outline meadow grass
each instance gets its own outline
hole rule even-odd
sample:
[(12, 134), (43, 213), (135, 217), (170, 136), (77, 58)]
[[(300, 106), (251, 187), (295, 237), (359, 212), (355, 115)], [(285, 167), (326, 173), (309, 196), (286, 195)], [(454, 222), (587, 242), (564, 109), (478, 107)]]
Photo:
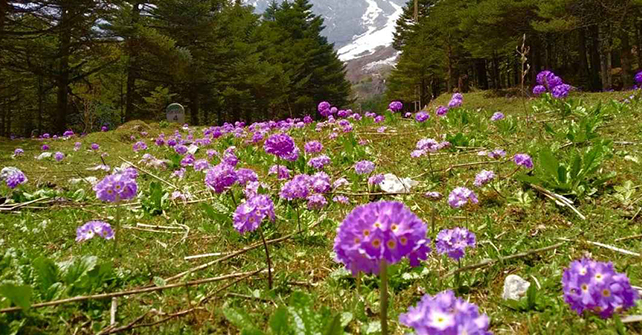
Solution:
[[(562, 299), (561, 272), (571, 261), (587, 255), (601, 261), (613, 261), (617, 270), (628, 275), (633, 285), (642, 286), (642, 258), (616, 252), (587, 242), (599, 242), (638, 253), (642, 252), (642, 238), (619, 239), (642, 234), (641, 196), (642, 104), (611, 104), (611, 99), (622, 100), (627, 93), (576, 94), (573, 98), (584, 100), (584, 108), (591, 111), (601, 100), (606, 110), (593, 139), (576, 143), (547, 131), (547, 127), (560, 134), (581, 120), (577, 115), (561, 117), (553, 110), (532, 109), (542, 101), (490, 96), (489, 91), (464, 94), (464, 111), (452, 111), (446, 120), (432, 116), (424, 125), (396, 116), (378, 125), (367, 119), (354, 123), (354, 131), (331, 141), (328, 128), (316, 133), (313, 126), (290, 131), (301, 149), (306, 140), (319, 139), (333, 162), (326, 170), (334, 179), (345, 175), (352, 183), (347, 191), (351, 205), (332, 204), (320, 211), (301, 210), (303, 226), (319, 224), (283, 242), (270, 245), (276, 287), (269, 292), (265, 274), (251, 277), (223, 290), (196, 311), (153, 326), (134, 329), (135, 334), (226, 334), (240, 332), (223, 311), (243, 310), (257, 328), (267, 331), (269, 318), (299, 290), (310, 296), (317, 311), (324, 307), (341, 315), (347, 333), (370, 334), (378, 333), (378, 279), (364, 275), (357, 294), (356, 280), (333, 259), (332, 250), (337, 227), (355, 205), (380, 199), (399, 199), (429, 225), (434, 212), (437, 230), (465, 225), (477, 235), (478, 247), (467, 252), (463, 265), (472, 265), (488, 259), (494, 260), (569, 240), (556, 249), (521, 257), (462, 273), (458, 295), (475, 303), (491, 318), (491, 330), (497, 334), (615, 334), (619, 333), (642, 334), (642, 323), (621, 324), (616, 321), (576, 315)], [(133, 122), (114, 130), (66, 140), (0, 140), (0, 167), (15, 166), (25, 172), (30, 182), (13, 191), (0, 185), (0, 193), (19, 202), (44, 198), (39, 202), (0, 214), (0, 283), (19, 280), (34, 286), (34, 303), (81, 294), (105, 293), (167, 283), (165, 279), (221, 256), (184, 261), (187, 256), (208, 253), (229, 253), (261, 241), (258, 232), (241, 235), (230, 225), (233, 206), (229, 196), (212, 194), (203, 185), (204, 173), (189, 169), (184, 180), (171, 179), (171, 170), (143, 169), (191, 194), (193, 203), (168, 199), (173, 187), (139, 170), (139, 199), (119, 206), (100, 202), (87, 182), (70, 183), (70, 178), (103, 177), (106, 172), (86, 170), (104, 162), (113, 167), (122, 165), (124, 159), (137, 165), (145, 152), (162, 159), (172, 157), (173, 149), (155, 146), (152, 139), (162, 133), (170, 135), (180, 128)], [(608, 146), (606, 156), (590, 182), (613, 171), (617, 174), (593, 190), (568, 195), (585, 220), (567, 208), (558, 205), (516, 177), (522, 174), (509, 159), (516, 153), (529, 153), (537, 161), (539, 150), (551, 147), (560, 162), (601, 142)], [(0, 330), (29, 334), (93, 334), (108, 326), (111, 300), (90, 300), (84, 302), (0, 315)], [(390, 267), (390, 313), (392, 333), (401, 334), (410, 331), (397, 323), (397, 317), (424, 294), (455, 288), (455, 276), (448, 276), (458, 264), (434, 253), (416, 269), (404, 262)], [(465, 210), (451, 209), (445, 200), (433, 202), (419, 195), (363, 195), (365, 181), (353, 173), (352, 164), (362, 159), (374, 160), (377, 173), (392, 173), (417, 180), (416, 192), (437, 191), (446, 195), (457, 186), (467, 186), (477, 193), (480, 203)], [(148, 312), (139, 324), (152, 323), (191, 306), (223, 284), (215, 283), (118, 298), (117, 325), (126, 325)], [(78, 259), (83, 256), (95, 256), (94, 261), (105, 266), (104, 276), (92, 272), (77, 282), (63, 283), (62, 291), (50, 296), (38, 289), (38, 273), (31, 267), (36, 260), (48, 259), (58, 263)], [(241, 166), (251, 167), (275, 189), (279, 184), (266, 171), (275, 161), (259, 147), (228, 136), (197, 152), (200, 159), (210, 147), (220, 152), (230, 145), (236, 145)], [(263, 248), (258, 248), (182, 277), (178, 282), (266, 268)], [(279, 238), (297, 231), (296, 211), (272, 192), (278, 214), (274, 224), (263, 223), (267, 239)], [(506, 303), (501, 298), (504, 278), (510, 274), (520, 275), (538, 288), (535, 297), (521, 305)], [(96, 238), (83, 243), (75, 242), (76, 228), (89, 220), (104, 220), (116, 227), (118, 244)], [(417, 141), (423, 138), (450, 139), (454, 147), (431, 155), (434, 172), (430, 173), (428, 160), (409, 157)], [(494, 188), (473, 188), (474, 175), (487, 168), (499, 176)], [(43, 142), (68, 155), (60, 164), (50, 159), (36, 160)], [(479, 150), (503, 148), (509, 155), (499, 162), (478, 155)], [(130, 229), (138, 224), (176, 227), (177, 234)], [(162, 190), (161, 206), (154, 206), (151, 185)], [(135, 153), (132, 144), (143, 139), (150, 149)], [(489, 122), (490, 116), (500, 110), (507, 116), (503, 121)], [(447, 104), (449, 96), (441, 96), (430, 107)], [(11, 158), (14, 148), (24, 148), (24, 157)], [(102, 146), (98, 153), (87, 149), (94, 141)], [(640, 303), (626, 314), (642, 314)], [(201, 137), (203, 127), (194, 127), (194, 136)], [(74, 142), (82, 141), (82, 150), (73, 151)], [(376, 131), (381, 125), (388, 127), (383, 134)], [(367, 141), (356, 146), (350, 141)]]

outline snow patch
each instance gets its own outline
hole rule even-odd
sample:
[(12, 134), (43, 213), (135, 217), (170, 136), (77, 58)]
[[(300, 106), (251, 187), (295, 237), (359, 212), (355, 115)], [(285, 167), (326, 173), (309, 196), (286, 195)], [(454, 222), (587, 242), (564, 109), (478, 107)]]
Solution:
[(363, 70), (369, 71), (385, 66), (391, 65), (395, 65), (399, 53), (397, 52), (396, 54), (391, 57), (386, 59), (372, 62), (363, 66)]
[(365, 55), (370, 55), (380, 46), (386, 46), (391, 45), (395, 28), (395, 24), (397, 20), (403, 13), (403, 8), (391, 2), (388, 3), (394, 7), (395, 11), (388, 19), (387, 23), (381, 29), (377, 29), (373, 24), (377, 18), (383, 11), (377, 4), (375, 0), (366, 0), (368, 3), (368, 7), (362, 18), (364, 26), (368, 26), (368, 31), (360, 35), (354, 37), (351, 43), (338, 50), (339, 59), (343, 61), (347, 61)]

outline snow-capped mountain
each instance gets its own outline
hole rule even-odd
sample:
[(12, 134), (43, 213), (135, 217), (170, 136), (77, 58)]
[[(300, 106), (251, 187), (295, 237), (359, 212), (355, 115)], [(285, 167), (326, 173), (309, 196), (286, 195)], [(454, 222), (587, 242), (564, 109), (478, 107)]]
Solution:
[[(311, 0), (312, 10), (315, 14), (320, 15), (324, 18), (325, 26), (323, 33), (327, 38), (329, 42), (334, 43), (341, 60), (347, 61), (374, 54), (377, 49), (390, 46), (392, 42), (395, 23), (402, 13), (402, 8), (407, 0)], [(272, 0), (245, 0), (245, 3), (254, 6), (257, 12), (261, 13), (268, 7)], [(281, 3), (284, 0), (276, 0)]]

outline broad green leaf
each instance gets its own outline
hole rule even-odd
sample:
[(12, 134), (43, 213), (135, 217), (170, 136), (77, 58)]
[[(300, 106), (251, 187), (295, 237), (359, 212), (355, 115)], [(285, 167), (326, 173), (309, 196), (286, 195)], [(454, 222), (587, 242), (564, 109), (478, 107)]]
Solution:
[(323, 333), (325, 335), (339, 335), (343, 334), (343, 328), (341, 324), (341, 316), (338, 314), (334, 316), (330, 322), (325, 325)]
[(40, 256), (34, 260), (33, 265), (34, 271), (35, 269), (36, 281), (40, 289), (44, 291), (48, 290), (52, 285), (58, 281), (58, 277), (59, 271), (58, 267), (55, 262), (43, 256)]
[(554, 156), (550, 149), (547, 147), (540, 150), (539, 155), (539, 165), (543, 170), (546, 176), (546, 178), (550, 178), (557, 181), (557, 172), (559, 164), (558, 160)]
[(65, 283), (69, 285), (73, 284), (88, 273), (96, 267), (98, 260), (97, 256), (83, 256), (79, 258), (75, 258), (70, 261), (62, 263), (60, 267), (63, 273), (64, 284)]
[(31, 287), (27, 285), (17, 285), (10, 283), (7, 283), (0, 285), (0, 296), (3, 296), (11, 301), (12, 303), (21, 308), (25, 311), (29, 310), (31, 306), (31, 302), (33, 291)]
[(288, 312), (287, 308), (283, 307), (279, 307), (270, 318), (269, 322), (271, 330), (273, 335), (287, 334), (290, 329), (288, 319)]
[(250, 328), (255, 328), (253, 324), (252, 319), (243, 311), (237, 308), (228, 307), (223, 309), (223, 313), (228, 321), (237, 327), (241, 329)]

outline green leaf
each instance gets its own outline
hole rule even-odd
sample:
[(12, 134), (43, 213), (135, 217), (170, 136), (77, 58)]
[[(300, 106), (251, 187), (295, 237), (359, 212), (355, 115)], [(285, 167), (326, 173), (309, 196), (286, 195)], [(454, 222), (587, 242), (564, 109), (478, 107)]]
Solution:
[(559, 164), (558, 160), (555, 157), (549, 148), (545, 147), (540, 150), (539, 155), (539, 166), (542, 167), (543, 171), (546, 175), (546, 177), (557, 181), (557, 172)]
[(239, 309), (230, 307), (223, 309), (223, 313), (228, 321), (237, 327), (241, 329), (250, 328), (255, 328), (253, 324), (252, 319), (243, 311)]
[(76, 282), (96, 267), (98, 260), (97, 256), (81, 256), (83, 257), (72, 259), (71, 261), (60, 264), (62, 269), (64, 282), (68, 285), (74, 284)]
[(40, 256), (34, 260), (33, 265), (34, 271), (35, 269), (36, 281), (41, 291), (45, 291), (49, 289), (52, 285), (58, 282), (58, 277), (59, 271), (58, 267), (55, 262), (43, 256)]
[(339, 335), (343, 334), (343, 328), (341, 324), (341, 317), (338, 313), (332, 320), (332, 321), (327, 324), (326, 323), (325, 329), (323, 333), (325, 335)]
[(269, 321), (270, 329), (271, 327), (272, 334), (276, 335), (283, 334), (287, 334), (290, 329), (288, 321), (288, 311), (286, 307), (280, 306), (271, 317)]
[(8, 299), (14, 304), (19, 307), (24, 311), (28, 311), (31, 306), (31, 302), (33, 291), (31, 287), (27, 285), (17, 285), (10, 283), (7, 283), (0, 285), (0, 296), (3, 296)]

